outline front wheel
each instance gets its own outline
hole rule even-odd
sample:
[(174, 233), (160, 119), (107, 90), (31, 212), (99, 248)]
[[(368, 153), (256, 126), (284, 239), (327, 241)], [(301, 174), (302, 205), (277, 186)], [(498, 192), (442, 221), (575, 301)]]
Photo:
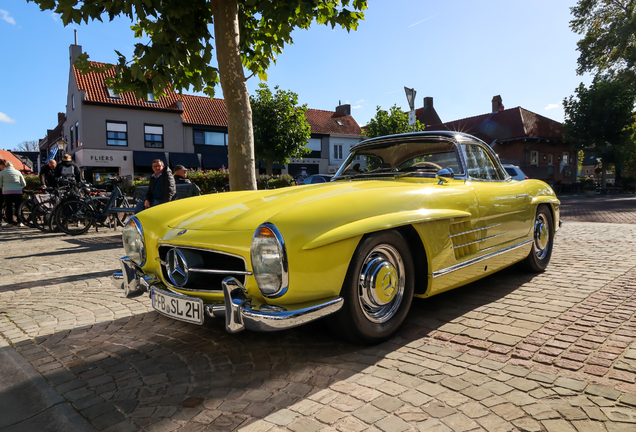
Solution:
[(526, 270), (530, 272), (537, 273), (543, 272), (546, 268), (550, 260), (553, 246), (554, 236), (554, 226), (552, 214), (549, 208), (545, 206), (541, 206), (537, 210), (533, 227), (533, 240), (531, 252), (528, 256), (522, 263)]
[(58, 228), (68, 235), (78, 235), (87, 232), (90, 228), (95, 219), (95, 213), (93, 208), (86, 202), (78, 200), (70, 200), (61, 204), (55, 215)]
[(351, 261), (343, 286), (341, 294), (344, 299), (344, 304), (340, 311), (327, 317), (327, 322), (335, 333), (354, 343), (375, 344), (390, 338), (404, 321), (411, 305), (414, 289), (414, 267), (409, 247), (400, 233), (396, 231), (387, 231), (365, 237), (358, 246)]

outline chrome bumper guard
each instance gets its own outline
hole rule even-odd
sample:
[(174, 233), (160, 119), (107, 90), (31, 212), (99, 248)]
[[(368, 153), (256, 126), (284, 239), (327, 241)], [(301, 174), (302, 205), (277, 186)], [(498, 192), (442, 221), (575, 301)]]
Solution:
[[(280, 306), (265, 304), (258, 306), (253, 306), (247, 295), (247, 291), (238, 280), (231, 276), (223, 280), (222, 285), (224, 296), (224, 304), (209, 304), (205, 305), (206, 314), (210, 317), (225, 317), (226, 330), (230, 333), (240, 332), (245, 329), (253, 331), (274, 331), (292, 328), (319, 319), (336, 312), (342, 307), (344, 301), (342, 297), (334, 297), (325, 301), (313, 302), (291, 305)], [(115, 287), (123, 289), (126, 297), (134, 297), (150, 291), (150, 288), (167, 289), (156, 276), (144, 274), (128, 257), (120, 258), (122, 273), (114, 273), (111, 278)]]

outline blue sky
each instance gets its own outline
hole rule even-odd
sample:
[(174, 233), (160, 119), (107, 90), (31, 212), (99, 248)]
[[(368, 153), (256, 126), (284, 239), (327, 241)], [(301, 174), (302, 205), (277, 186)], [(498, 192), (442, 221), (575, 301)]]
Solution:
[[(417, 90), (416, 107), (422, 107), (424, 97), (433, 97), (436, 110), (442, 121), (450, 121), (490, 112), (492, 96), (501, 95), (506, 109), (519, 106), (558, 121), (563, 121), (562, 100), (573, 93), (580, 82), (590, 84), (590, 76), (576, 76), (576, 43), (581, 37), (569, 30), (570, 8), (576, 4), (576, 0), (377, 0), (371, 0), (365, 18), (355, 32), (315, 25), (309, 30), (295, 31), (293, 45), (288, 46), (268, 73), (267, 85), (297, 92), (300, 102), (313, 109), (334, 110), (339, 102), (351, 104), (353, 116), (360, 125), (366, 124), (375, 114), (377, 105), (387, 109), (394, 105), (408, 109), (403, 86)], [(12, 149), (22, 142), (41, 139), (57, 123), (57, 113), (65, 111), (69, 70), (68, 49), (74, 40), (74, 29), (78, 30), (79, 43), (94, 61), (116, 62), (115, 49), (130, 57), (135, 41), (126, 19), (64, 27), (60, 19), (49, 11), (42, 12), (36, 5), (25, 0), (3, 0), (0, 4), (0, 44), (2, 55), (0, 76), (0, 149)], [(253, 77), (247, 82), (251, 94), (258, 86), (259, 80)], [(223, 97), (219, 87), (217, 97)]]

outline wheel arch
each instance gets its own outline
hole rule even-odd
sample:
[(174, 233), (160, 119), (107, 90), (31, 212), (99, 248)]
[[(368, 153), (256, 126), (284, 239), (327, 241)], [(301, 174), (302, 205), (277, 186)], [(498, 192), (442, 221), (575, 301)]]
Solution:
[(411, 224), (399, 226), (364, 234), (358, 242), (358, 246), (368, 237), (379, 233), (391, 231), (396, 231), (403, 237), (407, 244), (414, 264), (414, 286), (415, 284), (414, 294), (424, 294), (428, 287), (428, 261), (426, 251), (423, 243), (417, 231)]

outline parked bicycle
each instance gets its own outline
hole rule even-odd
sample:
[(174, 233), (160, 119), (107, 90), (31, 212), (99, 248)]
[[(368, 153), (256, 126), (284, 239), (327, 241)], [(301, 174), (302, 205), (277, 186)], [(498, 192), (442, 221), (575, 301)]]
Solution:
[(54, 216), (57, 227), (65, 233), (71, 235), (77, 235), (85, 233), (93, 226), (103, 225), (116, 226), (119, 224), (123, 225), (128, 216), (134, 214), (135, 207), (129, 203), (127, 198), (118, 186), (127, 180), (120, 178), (113, 178), (108, 183), (112, 186), (113, 190), (107, 200), (89, 195), (85, 198), (69, 199), (59, 204)]

